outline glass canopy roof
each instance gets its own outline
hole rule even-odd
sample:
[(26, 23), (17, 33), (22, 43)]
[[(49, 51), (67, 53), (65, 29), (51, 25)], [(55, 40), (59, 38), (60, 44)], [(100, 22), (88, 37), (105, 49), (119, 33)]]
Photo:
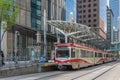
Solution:
[(49, 20), (47, 21), (48, 25), (54, 26), (55, 28), (59, 28), (60, 29), (63, 34), (64, 32), (64, 35), (68, 35), (66, 36), (71, 37), (75, 39), (79, 40), (83, 42), (87, 42), (86, 43), (94, 45), (101, 48), (105, 47), (109, 45), (109, 42), (100, 36), (98, 33), (99, 28), (95, 28), (94, 26), (94, 28), (86, 26), (87, 25), (84, 25), (76, 23), (64, 21), (56, 20)]

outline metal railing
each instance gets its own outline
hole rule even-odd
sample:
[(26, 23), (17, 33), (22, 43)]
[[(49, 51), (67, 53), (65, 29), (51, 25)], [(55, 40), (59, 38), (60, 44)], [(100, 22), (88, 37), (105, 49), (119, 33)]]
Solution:
[(31, 58), (28, 56), (9, 56), (5, 58), (4, 61), (5, 65), (2, 65), (2, 59), (0, 56), (0, 70), (9, 69), (15, 68), (24, 67), (35, 65), (39, 64), (40, 61), (39, 60), (34, 58), (35, 57)]

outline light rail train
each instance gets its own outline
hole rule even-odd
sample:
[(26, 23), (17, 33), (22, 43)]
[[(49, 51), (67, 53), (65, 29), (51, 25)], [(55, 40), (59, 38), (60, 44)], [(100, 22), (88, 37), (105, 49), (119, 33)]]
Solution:
[(59, 43), (61, 44), (56, 44), (55, 51), (55, 63), (59, 64), (58, 65), (58, 67), (60, 70), (68, 68), (77, 69), (84, 67), (90, 66), (103, 63), (108, 62), (115, 60), (116, 60), (116, 56), (111, 53), (108, 53), (104, 51), (94, 48), (93, 48), (86, 46), (76, 44), (72, 43)]

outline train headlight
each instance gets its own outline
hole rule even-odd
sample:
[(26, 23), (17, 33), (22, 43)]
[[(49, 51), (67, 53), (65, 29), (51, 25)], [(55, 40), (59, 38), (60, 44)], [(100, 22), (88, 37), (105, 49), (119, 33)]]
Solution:
[(59, 62), (54, 62), (57, 63)]
[(70, 62), (67, 62), (67, 64), (70, 64)]

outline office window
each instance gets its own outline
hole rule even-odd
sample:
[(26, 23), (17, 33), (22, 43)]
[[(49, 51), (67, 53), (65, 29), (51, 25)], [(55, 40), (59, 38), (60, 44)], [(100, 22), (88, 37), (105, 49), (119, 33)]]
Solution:
[(79, 8), (82, 8), (82, 6), (79, 6)]
[(41, 16), (41, 11), (39, 10), (37, 10), (37, 16)]
[(82, 21), (78, 21), (81, 23), (82, 23)]
[(88, 7), (91, 7), (91, 4), (88, 4)]
[(93, 17), (96, 17), (96, 14), (93, 14)]
[(82, 16), (79, 16), (79, 18), (82, 18)]
[(41, 0), (31, 0), (31, 24), (32, 28), (37, 29), (35, 30), (40, 30), (41, 28), (40, 29), (41, 23)]
[(91, 0), (87, 0), (90, 2), (91, 2)]
[(86, 20), (82, 21), (85, 23), (86, 23)]
[(91, 27), (91, 25), (87, 25), (90, 27)]
[(83, 10), (83, 13), (87, 12), (85, 11), (87, 10)]
[(41, 2), (37, 0), (36, 2), (39, 7), (41, 4)]
[(92, 5), (94, 6), (94, 7), (98, 5), (96, 3)]
[(88, 20), (88, 22), (91, 22), (91, 20)]
[(96, 24), (94, 24), (93, 27), (96, 27)]
[(89, 14), (88, 17), (89, 18), (92, 16)]
[(89, 9), (88, 12), (91, 12), (91, 9)]
[(80, 10), (79, 13), (82, 13), (82, 10)]
[(95, 22), (96, 22), (96, 19), (92, 20)]
[(83, 2), (86, 2), (86, 0), (83, 0)]
[(83, 5), (83, 8), (87, 7), (85, 6), (87, 5)]
[(93, 9), (94, 12), (98, 10), (94, 9)]
[(83, 15), (84, 19), (86, 16), (87, 15)]

